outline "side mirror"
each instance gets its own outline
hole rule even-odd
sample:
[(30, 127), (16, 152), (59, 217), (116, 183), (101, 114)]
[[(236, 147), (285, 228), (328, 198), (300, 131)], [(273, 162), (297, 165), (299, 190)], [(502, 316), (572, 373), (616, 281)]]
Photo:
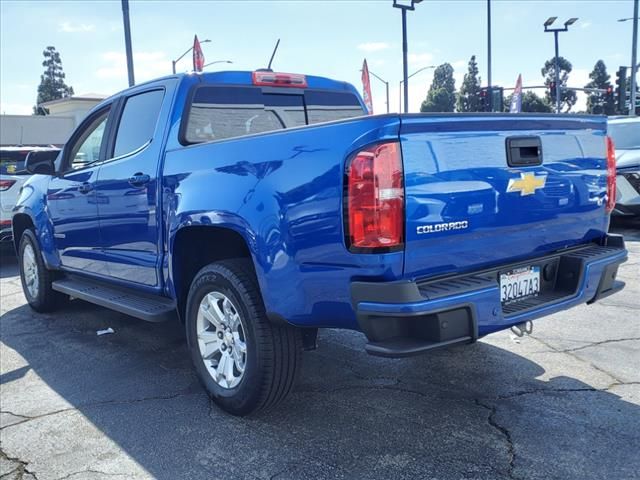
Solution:
[(28, 153), (25, 162), (25, 170), (30, 173), (33, 174), (54, 175), (55, 171), (54, 163), (59, 153), (59, 150), (36, 150)]

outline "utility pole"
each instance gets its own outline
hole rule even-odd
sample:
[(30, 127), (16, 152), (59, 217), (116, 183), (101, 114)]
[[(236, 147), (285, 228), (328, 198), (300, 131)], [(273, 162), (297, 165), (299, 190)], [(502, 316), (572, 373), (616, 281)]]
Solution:
[(403, 70), (404, 92), (404, 113), (408, 113), (408, 60), (407, 28), (407, 21), (406, 19), (408, 10), (415, 11), (415, 5), (423, 0), (410, 0), (410, 4), (401, 3), (401, 0), (394, 0), (393, 7), (401, 9), (402, 13), (402, 25), (403, 47)]
[(134, 70), (132, 53), (131, 34), (130, 30), (129, 9), (129, 4), (128, 0), (122, 0), (123, 20), (124, 25), (125, 41), (126, 57), (127, 61), (128, 81), (130, 87), (135, 84), (134, 74)]
[(634, 3), (633, 26), (632, 43), (631, 77), (630, 88), (631, 88), (630, 95), (630, 104), (629, 115), (635, 115), (636, 109), (636, 90), (637, 81), (636, 79), (638, 70), (637, 59), (638, 33), (639, 0), (635, 0)]
[[(491, 30), (491, 0), (487, 0), (487, 37), (488, 59), (488, 85), (489, 93), (491, 92), (492, 82), (492, 61)], [(491, 94), (489, 97), (491, 103)]]
[(558, 31), (554, 31), (555, 43), (555, 56), (554, 61), (555, 77), (556, 113), (559, 114), (561, 110), (560, 84), (559, 73), (559, 50)]

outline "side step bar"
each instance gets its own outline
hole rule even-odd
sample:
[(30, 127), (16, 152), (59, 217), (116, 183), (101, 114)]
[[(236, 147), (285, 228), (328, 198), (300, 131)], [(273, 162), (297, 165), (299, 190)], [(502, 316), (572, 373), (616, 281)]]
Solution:
[(160, 322), (176, 318), (176, 305), (174, 301), (168, 298), (144, 293), (134, 292), (130, 290), (78, 276), (68, 276), (52, 283), (52, 289), (79, 299), (129, 315), (149, 322)]

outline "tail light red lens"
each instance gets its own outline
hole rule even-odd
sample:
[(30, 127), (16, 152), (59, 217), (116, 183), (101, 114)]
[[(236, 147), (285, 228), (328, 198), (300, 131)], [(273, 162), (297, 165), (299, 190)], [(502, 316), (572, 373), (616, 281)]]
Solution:
[(5, 191), (7, 190), (16, 183), (15, 180), (0, 180), (0, 191)]
[(347, 168), (347, 199), (348, 224), (347, 241), (351, 251), (389, 251), (402, 246), (404, 242), (404, 193), (402, 160), (399, 142), (388, 142), (370, 147), (359, 152), (353, 157)]
[(607, 136), (606, 138), (607, 154), (607, 192), (606, 211), (610, 212), (614, 209), (616, 201), (616, 168), (615, 147), (612, 138)]

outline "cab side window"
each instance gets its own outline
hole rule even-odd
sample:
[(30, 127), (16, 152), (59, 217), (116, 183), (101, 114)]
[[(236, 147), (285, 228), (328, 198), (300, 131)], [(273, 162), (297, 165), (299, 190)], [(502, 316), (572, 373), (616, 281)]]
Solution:
[(100, 153), (109, 114), (109, 110), (106, 110), (96, 117), (86, 128), (71, 149), (68, 159), (68, 166), (67, 170), (75, 170), (87, 166), (100, 160)]
[(127, 99), (122, 112), (116, 136), (113, 157), (119, 157), (134, 152), (147, 144), (153, 137), (157, 123), (164, 95), (164, 90), (153, 90), (132, 96)]

